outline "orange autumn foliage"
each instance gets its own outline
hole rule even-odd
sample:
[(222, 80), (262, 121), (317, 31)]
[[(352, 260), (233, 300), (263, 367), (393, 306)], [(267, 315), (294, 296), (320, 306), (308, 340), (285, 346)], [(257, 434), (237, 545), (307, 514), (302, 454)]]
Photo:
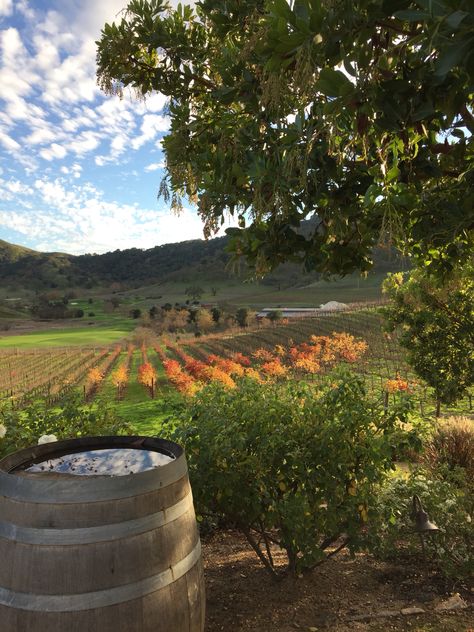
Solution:
[(230, 375), (234, 375), (240, 377), (244, 375), (244, 369), (242, 365), (236, 362), (231, 359), (218, 356), (214, 354), (208, 356), (207, 360), (210, 365), (216, 366), (226, 373)]
[(127, 363), (122, 363), (116, 370), (112, 372), (111, 377), (112, 382), (117, 388), (121, 389), (127, 384), (129, 375), (128, 371), (128, 367)]
[(218, 367), (214, 366), (207, 366), (204, 372), (205, 377), (207, 381), (214, 381), (219, 382), (225, 386), (232, 389), (236, 387), (236, 383), (228, 374)]
[(406, 392), (410, 391), (410, 386), (407, 380), (404, 380), (397, 374), (395, 379), (387, 379), (384, 385), (384, 389), (387, 393)]
[(178, 391), (187, 396), (194, 396), (198, 389), (198, 385), (190, 375), (184, 372), (179, 362), (171, 359), (164, 359), (163, 364), (165, 371), (170, 382), (176, 387)]
[(341, 358), (349, 362), (356, 362), (367, 349), (368, 347), (366, 342), (362, 340), (356, 340), (356, 338), (350, 334), (333, 332), (332, 337), (332, 347), (335, 352), (338, 353)]
[(102, 381), (104, 376), (100, 369), (97, 367), (92, 367), (88, 372), (87, 377), (87, 381), (92, 385), (97, 386)]
[(286, 375), (288, 371), (287, 367), (283, 365), (279, 359), (275, 360), (263, 363), (260, 368), (265, 373), (271, 377), (282, 377)]
[(252, 353), (252, 355), (256, 360), (264, 362), (270, 362), (274, 360), (275, 358), (273, 354), (269, 351), (263, 348), (258, 349)]
[(321, 365), (315, 360), (311, 358), (307, 357), (301, 357), (296, 359), (294, 363), (294, 367), (305, 372), (310, 373), (316, 373), (320, 371)]
[(148, 362), (144, 362), (143, 364), (138, 367), (138, 381), (146, 387), (151, 388), (156, 382), (157, 375), (156, 371), (152, 365)]
[(251, 365), (251, 361), (249, 357), (244, 355), (240, 352), (235, 352), (231, 354), (231, 356), (232, 360), (244, 367), (250, 367)]
[(193, 358), (190, 356), (186, 356), (185, 368), (187, 372), (193, 376), (196, 380), (206, 381), (206, 370), (208, 365), (201, 361)]

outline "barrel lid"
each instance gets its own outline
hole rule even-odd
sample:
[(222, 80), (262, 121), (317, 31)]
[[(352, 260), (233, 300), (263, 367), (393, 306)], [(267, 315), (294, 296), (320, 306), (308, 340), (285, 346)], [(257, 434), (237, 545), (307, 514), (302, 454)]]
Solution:
[[(129, 497), (155, 490), (172, 484), (187, 474), (187, 467), (183, 448), (175, 443), (164, 439), (140, 436), (101, 436), (99, 437), (83, 437), (34, 446), (9, 455), (0, 461), (0, 494), (14, 499), (40, 503), (91, 502), (115, 498)], [(73, 453), (108, 448), (128, 448), (154, 451), (173, 457), (173, 461), (154, 469), (135, 473), (127, 476), (111, 476), (103, 475), (85, 476), (51, 473), (25, 473), (24, 468), (39, 462)]]

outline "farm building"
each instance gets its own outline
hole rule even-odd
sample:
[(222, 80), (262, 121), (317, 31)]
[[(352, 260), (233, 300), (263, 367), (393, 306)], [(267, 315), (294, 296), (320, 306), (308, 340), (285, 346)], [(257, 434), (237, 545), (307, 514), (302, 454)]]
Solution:
[(322, 305), (318, 308), (302, 308), (292, 307), (264, 308), (255, 315), (259, 319), (266, 318), (270, 312), (278, 311), (281, 315), (282, 318), (302, 318), (320, 315), (322, 311), (332, 311), (349, 309), (346, 304), (334, 301), (329, 301), (331, 302)]
[(279, 308), (264, 308), (256, 314), (256, 318), (261, 319), (266, 318), (270, 312), (278, 311), (281, 315), (282, 318), (297, 318), (306, 317), (310, 316), (315, 315), (320, 311), (319, 308), (302, 308), (284, 307)]

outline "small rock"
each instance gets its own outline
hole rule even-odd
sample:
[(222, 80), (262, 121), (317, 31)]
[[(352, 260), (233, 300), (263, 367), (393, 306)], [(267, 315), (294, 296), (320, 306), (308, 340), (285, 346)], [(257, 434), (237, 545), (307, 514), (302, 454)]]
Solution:
[(408, 616), (413, 615), (424, 614), (425, 610), (422, 608), (415, 606), (411, 606), (413, 607), (402, 608), (400, 612), (401, 612), (402, 615)]
[(313, 626), (311, 627), (309, 627), (308, 630), (310, 632), (318, 632), (318, 628)]
[(435, 607), (435, 611), (446, 611), (464, 609), (468, 607), (466, 602), (460, 597), (459, 593), (455, 593), (453, 596), (442, 602)]

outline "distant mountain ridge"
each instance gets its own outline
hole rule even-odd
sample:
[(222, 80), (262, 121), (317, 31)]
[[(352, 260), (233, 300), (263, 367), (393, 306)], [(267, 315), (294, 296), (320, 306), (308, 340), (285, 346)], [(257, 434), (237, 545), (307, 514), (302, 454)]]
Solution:
[[(0, 240), (0, 283), (13, 289), (22, 288), (41, 290), (52, 288), (63, 288), (80, 287), (89, 288), (117, 283), (128, 286), (171, 281), (196, 282), (224, 280), (234, 276), (228, 268), (230, 256), (225, 249), (228, 242), (228, 236), (206, 240), (194, 240), (162, 245), (147, 249), (134, 248), (98, 254), (72, 255), (58, 252), (48, 253), (41, 252)], [(308, 274), (295, 264), (285, 264), (269, 275), (265, 281), (270, 284), (297, 285), (307, 283), (317, 278), (316, 273)], [(391, 253), (378, 249), (375, 254), (375, 271), (386, 272), (401, 269), (400, 260)]]
[(197, 275), (217, 279), (227, 278), (228, 273), (224, 270), (230, 256), (223, 250), (229, 238), (223, 237), (207, 241), (201, 240), (192, 240), (174, 244), (167, 244), (144, 250), (135, 248), (98, 254), (72, 255), (65, 253), (50, 253), (40, 252), (0, 240), (0, 282), (4, 285), (39, 289), (52, 287), (57, 288), (80, 286), (91, 287), (115, 282), (127, 284), (138, 282), (168, 280), (187, 280)]

